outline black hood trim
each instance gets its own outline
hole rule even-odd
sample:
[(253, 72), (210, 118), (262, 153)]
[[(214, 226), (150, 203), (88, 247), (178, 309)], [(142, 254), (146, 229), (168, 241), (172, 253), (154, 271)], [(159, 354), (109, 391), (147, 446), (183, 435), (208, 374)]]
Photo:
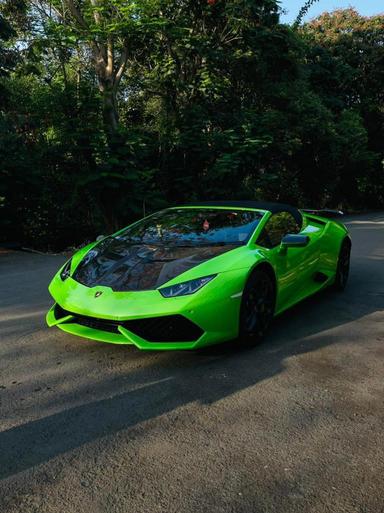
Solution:
[(206, 261), (239, 247), (238, 245), (186, 246), (173, 246), (142, 244), (130, 244), (116, 237), (110, 237), (102, 241), (87, 253), (74, 272), (72, 278), (87, 287), (106, 286), (117, 292), (148, 290), (156, 289), (172, 279), (192, 268)]

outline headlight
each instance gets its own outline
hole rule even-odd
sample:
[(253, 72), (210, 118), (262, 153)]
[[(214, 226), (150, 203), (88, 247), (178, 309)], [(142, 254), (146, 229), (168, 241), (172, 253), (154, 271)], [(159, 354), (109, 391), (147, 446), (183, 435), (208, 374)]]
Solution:
[(63, 281), (64, 281), (70, 276), (70, 272), (72, 259), (68, 260), (62, 269), (60, 273), (60, 276)]
[(188, 295), (194, 293), (205, 285), (214, 278), (216, 274), (181, 283), (159, 289), (159, 291), (162, 295), (162, 296), (167, 298), (172, 297)]

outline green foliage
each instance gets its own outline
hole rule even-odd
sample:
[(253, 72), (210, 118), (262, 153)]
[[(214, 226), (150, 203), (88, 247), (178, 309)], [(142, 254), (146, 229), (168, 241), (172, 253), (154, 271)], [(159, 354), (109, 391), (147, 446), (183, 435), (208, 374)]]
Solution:
[(384, 172), (383, 168), (384, 156), (383, 136), (384, 126), (384, 98), (382, 85), (384, 81), (384, 16), (362, 17), (352, 8), (323, 14), (314, 21), (303, 26), (302, 33), (309, 48), (308, 59), (309, 78), (311, 87), (316, 90), (325, 105), (337, 115), (340, 132), (337, 142), (339, 142), (338, 155), (341, 164), (339, 174), (338, 199), (356, 206), (373, 208), (382, 205), (384, 200)]
[(0, 221), (3, 238), (45, 248), (61, 248), (111, 231), (146, 213), (166, 205), (198, 199), (263, 198), (313, 207), (375, 208), (384, 201), (383, 154), (383, 130), (384, 26), (382, 17), (364, 18), (351, 9), (326, 14), (299, 28), (279, 24), (279, 8), (276, 0), (158, 0), (60, 1), (5, 1), (0, 8), (0, 108)]
[(306, 16), (310, 9), (318, 0), (306, 0), (304, 4), (301, 8), (294, 22), (293, 27), (294, 28), (296, 29), (301, 24), (304, 17)]

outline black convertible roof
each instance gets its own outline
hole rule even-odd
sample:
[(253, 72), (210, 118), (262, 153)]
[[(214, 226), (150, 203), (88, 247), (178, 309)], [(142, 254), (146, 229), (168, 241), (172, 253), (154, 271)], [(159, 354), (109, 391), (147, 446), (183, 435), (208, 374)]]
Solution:
[(237, 208), (244, 208), (257, 209), (269, 211), (272, 213), (287, 212), (291, 213), (295, 219), (297, 223), (301, 226), (302, 222), (302, 215), (298, 209), (290, 205), (281, 203), (275, 203), (271, 202), (242, 200), (232, 200), (226, 201), (220, 200), (222, 201), (212, 201), (196, 202), (186, 205), (181, 206), (212, 207), (219, 206), (224, 207)]

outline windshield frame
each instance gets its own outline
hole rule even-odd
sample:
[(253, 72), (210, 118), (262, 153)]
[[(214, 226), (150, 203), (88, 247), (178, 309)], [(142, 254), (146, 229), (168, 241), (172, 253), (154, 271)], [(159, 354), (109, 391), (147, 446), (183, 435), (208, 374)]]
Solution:
[[(264, 223), (266, 215), (268, 215), (268, 211), (260, 209), (255, 209), (247, 207), (215, 206), (197, 206), (190, 205), (186, 206), (178, 206), (166, 208), (148, 215), (134, 222), (109, 236), (119, 238), (119, 236), (124, 234), (124, 232), (140, 223), (160, 214), (176, 210), (196, 210), (207, 211), (220, 210), (236, 212), (252, 212), (256, 213), (260, 216), (256, 225), (250, 232), (248, 236), (244, 241), (226, 242), (218, 242), (212, 241), (206, 244), (189, 244), (184, 246), (191, 247), (195, 246), (200, 247), (218, 245), (226, 245), (239, 247), (253, 245)], [(149, 242), (145, 241), (137, 242), (130, 242), (127, 238), (126, 243), (131, 244), (166, 245), (178, 247), (183, 247), (182, 243), (178, 244), (167, 240), (162, 243), (158, 242)]]

